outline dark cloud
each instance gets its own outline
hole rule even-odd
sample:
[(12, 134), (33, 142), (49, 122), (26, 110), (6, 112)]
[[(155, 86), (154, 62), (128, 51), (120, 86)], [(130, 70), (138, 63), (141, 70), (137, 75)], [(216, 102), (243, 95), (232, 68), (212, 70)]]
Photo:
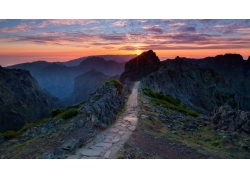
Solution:
[(182, 27), (181, 27), (178, 29), (182, 32), (195, 32), (196, 31), (195, 27), (190, 27), (186, 26), (188, 27), (184, 26)]
[(193, 45), (189, 46), (185, 45), (175, 45), (175, 46), (159, 44), (160, 45), (148, 45), (140, 47), (128, 46), (124, 46), (119, 49), (122, 50), (134, 50), (139, 49), (143, 51), (150, 50), (148, 49), (157, 50), (187, 50), (210, 49), (237, 49), (246, 48), (250, 46), (248, 45), (243, 45), (239, 47), (238, 45), (237, 47), (234, 45), (227, 45), (223, 44), (219, 45), (213, 45), (199, 46)]
[(164, 32), (162, 27), (159, 26), (159, 25), (156, 25), (152, 26), (145, 26), (142, 28), (148, 31), (159, 33), (163, 33)]
[(114, 41), (112, 40), (119, 41), (126, 40), (126, 37), (123, 35), (100, 35), (99, 37), (102, 39), (107, 40), (109, 40)]

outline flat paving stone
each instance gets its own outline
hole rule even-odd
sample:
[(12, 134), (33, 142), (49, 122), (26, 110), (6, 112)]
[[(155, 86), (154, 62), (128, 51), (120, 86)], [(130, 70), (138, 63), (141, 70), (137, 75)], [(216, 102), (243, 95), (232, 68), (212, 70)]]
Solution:
[(122, 135), (123, 135), (125, 131), (119, 131), (119, 134)]
[(105, 137), (105, 139), (109, 139), (112, 140), (114, 136), (111, 136), (109, 135)]
[(111, 141), (114, 143), (115, 143), (119, 141), (120, 141), (121, 138), (116, 138)]
[(110, 139), (104, 139), (104, 141), (102, 142), (107, 143), (112, 143), (112, 140)]
[(120, 130), (121, 131), (125, 131), (129, 129), (127, 127), (123, 127), (121, 126), (116, 128)]
[(105, 155), (104, 153), (104, 158), (107, 159), (109, 158), (111, 151), (112, 150), (107, 150), (109, 151), (106, 151)]
[(77, 159), (81, 156), (79, 155), (71, 155), (66, 158), (68, 159)]
[(112, 145), (112, 143), (106, 143), (103, 142), (95, 144), (95, 146), (100, 147), (110, 148)]
[(98, 150), (102, 151), (103, 149), (103, 147), (101, 146), (98, 147), (94, 145), (93, 144), (90, 148), (89, 146), (89, 149)]
[(77, 154), (85, 156), (100, 156), (101, 154), (101, 150), (86, 149), (79, 149), (81, 150), (77, 151)]
[(109, 136), (113, 137), (119, 135), (118, 131), (117, 133), (113, 132), (112, 132), (108, 134), (110, 135)]
[(136, 128), (136, 126), (129, 126), (128, 128), (130, 131), (134, 131)]

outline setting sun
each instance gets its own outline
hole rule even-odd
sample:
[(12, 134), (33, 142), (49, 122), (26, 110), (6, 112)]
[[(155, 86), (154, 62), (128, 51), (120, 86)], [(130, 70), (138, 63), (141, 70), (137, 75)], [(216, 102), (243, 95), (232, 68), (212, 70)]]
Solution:
[(139, 49), (135, 50), (135, 51), (137, 55), (141, 53), (141, 50), (137, 50)]

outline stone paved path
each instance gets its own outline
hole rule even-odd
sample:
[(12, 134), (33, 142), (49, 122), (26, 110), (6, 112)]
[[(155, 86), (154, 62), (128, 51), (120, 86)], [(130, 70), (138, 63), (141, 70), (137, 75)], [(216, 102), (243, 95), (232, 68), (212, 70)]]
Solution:
[(98, 134), (97, 136), (82, 148), (78, 149), (75, 154), (68, 157), (68, 159), (113, 159), (119, 150), (129, 138), (134, 130), (135, 130), (137, 123), (137, 113), (138, 115), (137, 106), (137, 99), (139, 83), (141, 82), (135, 82), (131, 95), (129, 97), (126, 107), (126, 111), (120, 115), (120, 116), (113, 125), (112, 125), (107, 129)]

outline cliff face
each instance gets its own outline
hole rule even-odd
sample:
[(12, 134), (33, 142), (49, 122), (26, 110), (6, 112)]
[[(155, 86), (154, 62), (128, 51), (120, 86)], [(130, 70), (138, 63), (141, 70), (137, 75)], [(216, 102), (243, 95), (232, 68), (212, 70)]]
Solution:
[(42, 89), (38, 86), (37, 81), (32, 77), (28, 71), (24, 70), (8, 69), (0, 67), (0, 120), (0, 132), (3, 132), (7, 130), (17, 130), (21, 128), (25, 123), (35, 122), (40, 119), (49, 116), (51, 108), (62, 106), (62, 105), (59, 99), (51, 95), (46, 91)]
[(215, 108), (227, 104), (233, 108), (233, 109), (250, 110), (249, 101), (250, 93), (246, 90), (250, 88), (249, 77), (246, 76), (247, 68), (242, 65), (246, 63), (241, 56), (235, 55), (227, 55), (223, 56), (217, 56), (214, 58), (208, 58), (202, 61), (197, 60), (191, 63), (190, 63), (184, 58), (177, 58), (173, 60), (168, 60), (161, 63), (159, 70), (142, 79), (142, 84), (156, 91), (161, 92), (164, 94), (168, 94), (181, 100), (183, 104), (187, 105), (190, 108), (206, 114), (212, 111)]
[(125, 64), (125, 71), (121, 74), (120, 79), (120, 80), (123, 84), (126, 80), (135, 81), (140, 80), (141, 78), (146, 76), (151, 73), (158, 70), (159, 64), (160, 66), (160, 61), (158, 57), (152, 50), (148, 50), (150, 51), (144, 52), (140, 55), (134, 58)]

